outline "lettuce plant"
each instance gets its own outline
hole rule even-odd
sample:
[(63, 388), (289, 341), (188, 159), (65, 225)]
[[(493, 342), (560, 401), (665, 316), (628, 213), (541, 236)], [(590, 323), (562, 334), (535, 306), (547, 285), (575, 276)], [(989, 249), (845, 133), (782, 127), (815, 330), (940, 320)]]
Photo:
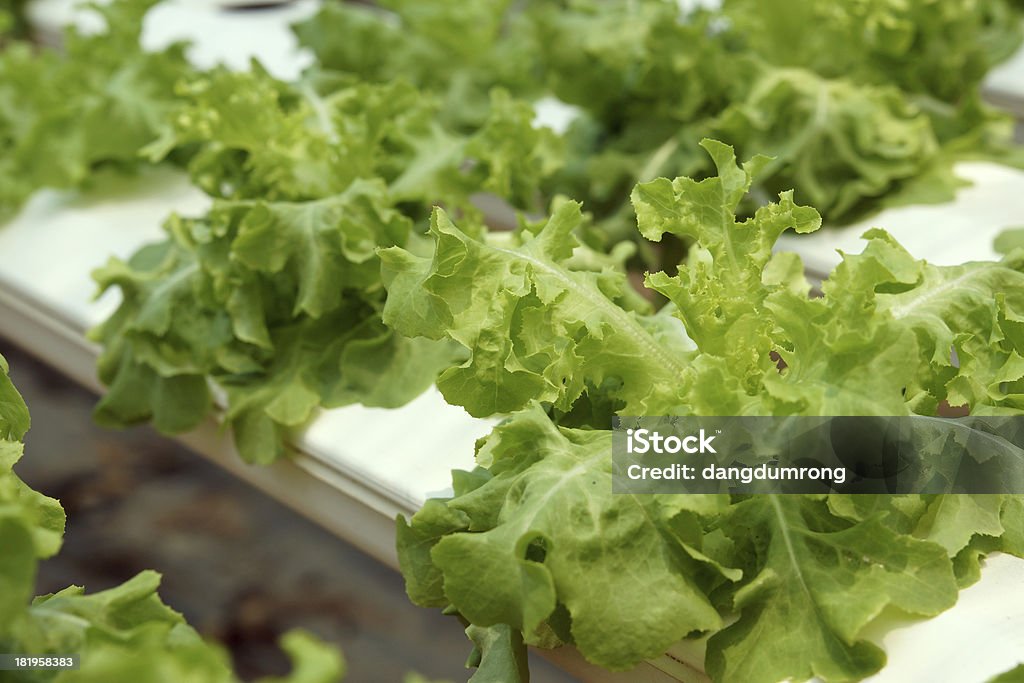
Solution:
[(822, 223), (815, 209), (797, 205), (789, 191), (743, 220), (735, 212), (757, 176), (771, 161), (760, 156), (738, 167), (731, 147), (705, 140), (719, 175), (702, 180), (660, 179), (636, 186), (632, 198), (642, 236), (656, 241), (670, 232), (695, 244), (676, 273), (649, 273), (645, 283), (670, 302), (659, 314), (620, 307), (621, 276), (574, 270), (568, 261), (577, 245), (565, 222), (575, 220), (578, 208), (566, 203), (546, 225), (523, 227), (515, 245), (496, 247), (462, 233), (438, 210), (433, 225), (434, 255), (422, 258), (396, 248), (381, 251), (390, 297), (384, 319), (403, 333), (450, 339), (464, 347), (469, 358), (441, 373), (446, 398), (478, 415), (515, 411), (478, 445), (476, 470), (454, 473), (452, 498), (431, 500), (410, 520), (398, 520), (399, 554), (410, 597), (418, 604), (445, 609), (482, 628), (509, 627), (527, 643), (547, 648), (571, 642), (592, 662), (610, 669), (628, 669), (686, 637), (707, 638), (706, 670), (716, 682), (773, 683), (786, 679), (859, 680), (884, 666), (885, 654), (860, 634), (885, 609), (929, 617), (955, 604), (958, 587), (978, 579), (980, 557), (995, 550), (1024, 554), (1024, 497), (1009, 495), (613, 495), (610, 413), (698, 415), (936, 415), (943, 406), (961, 406), (976, 415), (1016, 415), (1024, 412), (1024, 263), (1018, 250), (1003, 260), (942, 268), (914, 258), (881, 229), (868, 230), (862, 254), (847, 254), (813, 297), (797, 256), (772, 250), (783, 231), (813, 232)]
[(143, 248), (127, 261), (114, 259), (94, 273), (102, 289), (118, 289), (123, 297), (119, 309), (91, 335), (104, 346), (98, 373), (110, 389), (97, 406), (97, 419), (112, 427), (151, 421), (165, 433), (191, 430), (210, 412), (217, 394), (241, 455), (251, 462), (269, 462), (283, 454), (286, 433), (309, 422), (319, 408), (358, 403), (396, 408), (422, 393), (454, 358), (455, 345), (395, 335), (381, 320), (385, 297), (376, 248), (400, 246), (415, 250), (422, 239), (414, 227), (432, 204), (441, 203), (481, 230), (480, 214), (472, 195), (487, 189), (526, 211), (536, 199), (538, 183), (557, 162), (557, 143), (549, 130), (532, 128), (532, 109), (496, 91), (487, 121), (471, 136), (454, 132), (437, 123), (433, 101), (405, 83), (365, 84), (322, 73), (296, 84), (282, 83), (257, 69), (247, 73), (212, 72), (188, 85), (167, 135), (146, 149), (155, 158), (172, 149), (191, 149), (188, 173), (215, 201), (206, 215), (194, 218), (173, 216), (166, 224), (166, 240)]

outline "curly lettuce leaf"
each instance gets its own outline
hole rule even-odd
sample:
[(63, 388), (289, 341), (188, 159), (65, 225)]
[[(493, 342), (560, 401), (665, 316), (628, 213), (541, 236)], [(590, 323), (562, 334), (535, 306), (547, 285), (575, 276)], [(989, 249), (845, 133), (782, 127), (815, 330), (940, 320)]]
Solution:
[(465, 234), (439, 209), (432, 218), (430, 233), (435, 245), (433, 258), (423, 258), (397, 247), (380, 252), (389, 296), (383, 312), (385, 323), (407, 336), (454, 340), (469, 352), (469, 359), (460, 366), (447, 369), (437, 383), (449, 402), (464, 406), (472, 415), (481, 416), (521, 409), (533, 400), (548, 401), (567, 411), (588, 387), (606, 387), (609, 397), (640, 413), (656, 404), (672, 404), (676, 381), (689, 353), (688, 341), (672, 320), (622, 308), (628, 286), (623, 273), (607, 266), (597, 271), (575, 269), (570, 261), (578, 244), (573, 232), (584, 222), (578, 203), (564, 202), (538, 231), (521, 230), (512, 245), (489, 244)]
[(194, 182), (212, 196), (228, 199), (303, 200), (318, 199), (344, 191), (355, 179), (375, 177), (380, 164), (391, 161), (384, 151), (387, 147), (401, 145), (405, 137), (426, 127), (431, 108), (409, 86), (398, 83), (386, 86), (308, 81), (292, 84), (275, 79), (255, 63), (249, 72), (233, 72), (221, 68), (181, 85), (182, 108), (173, 120), (173, 130), (146, 151), (156, 160), (180, 145), (198, 145), (198, 151), (188, 166)]
[(534, 209), (541, 183), (560, 166), (559, 142), (549, 129), (533, 127), (533, 108), (499, 90), (491, 93), (488, 114), (471, 134), (448, 128), (437, 120), (437, 103), (402, 79), (381, 83), (360, 83), (330, 72), (313, 72), (292, 85), (275, 79), (256, 65), (250, 72), (238, 73), (218, 69), (181, 87), (182, 109), (174, 118), (173, 131), (147, 149), (156, 160), (175, 148), (199, 145), (189, 167), (194, 182), (211, 195), (227, 199), (314, 200), (342, 192), (358, 180), (384, 180), (396, 202), (408, 203), (407, 210), (442, 203), (452, 209), (476, 213), (470, 196), (488, 190), (521, 209)]
[[(696, 246), (676, 277), (654, 272), (647, 283), (668, 298), (697, 346), (691, 404), (699, 414), (904, 414), (912, 410), (931, 415), (945, 399), (982, 412), (1016, 406), (1018, 365), (1024, 272), (1017, 261), (971, 263), (954, 267), (938, 267), (914, 259), (881, 230), (868, 231), (864, 253), (847, 256), (822, 286), (823, 298), (808, 299), (802, 277), (789, 275), (784, 263), (794, 258), (770, 255), (775, 239), (785, 229), (812, 230), (820, 223), (814, 210), (795, 206), (788, 192), (741, 223), (735, 216), (737, 202), (751, 186), (763, 160), (737, 169), (731, 148), (706, 141), (719, 169), (719, 177), (697, 182), (688, 179), (660, 180), (638, 186), (634, 193), (641, 233), (656, 239), (666, 231), (695, 241)], [(780, 372), (775, 357), (786, 363)]]
[[(757, 185), (770, 195), (795, 187), (797, 198), (830, 217), (841, 217), (861, 208), (864, 202), (902, 188), (900, 184), (924, 174), (936, 160), (940, 147), (929, 118), (894, 87), (856, 85), (851, 81), (824, 79), (808, 70), (768, 68), (754, 83), (746, 95), (726, 109), (711, 125), (714, 136), (731, 142), (742, 154), (762, 153), (774, 157), (758, 178)], [(942, 190), (933, 189), (932, 201), (953, 199), (956, 180), (935, 175), (935, 182), (949, 180)]]
[(521, 19), (510, 0), (489, 0), (468, 5), (452, 0), (424, 4), (408, 0), (385, 0), (372, 6), (335, 2), (324, 3), (317, 15), (293, 27), (301, 45), (313, 50), (321, 67), (349, 74), (372, 83), (388, 83), (397, 80), (409, 81), (419, 88), (436, 94), (440, 104), (439, 118), (446, 124), (462, 131), (477, 128), (485, 121), (490, 110), (489, 93), (495, 87), (508, 88), (523, 98), (541, 90), (534, 75), (535, 45), (532, 36), (521, 28)]
[[(403, 535), (428, 539), (455, 513), (463, 527), (429, 543), (430, 570), (443, 577), (443, 598), (472, 623), (483, 627), (507, 623), (535, 642), (542, 634), (542, 625), (559, 630), (556, 621), (572, 623), (562, 637), (571, 639), (589, 660), (612, 669), (625, 668), (646, 657), (657, 655), (688, 632), (718, 629), (722, 621), (702, 591), (683, 570), (678, 555), (688, 556), (682, 542), (670, 529), (694, 524), (694, 515), (719, 512), (725, 499), (709, 496), (622, 497), (611, 493), (610, 434), (603, 431), (575, 431), (556, 427), (542, 411), (523, 411), (495, 430), (479, 456), (490, 463), (491, 477), (441, 505), (430, 505), (414, 516)], [(403, 568), (427, 561), (422, 544), (411, 555), (400, 545)], [(624, 630), (620, 619), (644, 615)]]
[(879, 310), (915, 336), (920, 357), (916, 365), (920, 368), (916, 380), (907, 384), (907, 394), (918, 412), (934, 412), (939, 402), (945, 401), (954, 406), (968, 405), (974, 414), (1024, 407), (1020, 400), (1019, 391), (1007, 390), (1024, 377), (1024, 347), (1019, 325), (1024, 318), (1024, 269), (1019, 259), (1009, 258), (1000, 263), (968, 263), (960, 266), (940, 267), (915, 259), (885, 233), (873, 229), (864, 235), (870, 241), (861, 255), (847, 256), (826, 285), (826, 293), (842, 290), (847, 297), (852, 289), (873, 297)]

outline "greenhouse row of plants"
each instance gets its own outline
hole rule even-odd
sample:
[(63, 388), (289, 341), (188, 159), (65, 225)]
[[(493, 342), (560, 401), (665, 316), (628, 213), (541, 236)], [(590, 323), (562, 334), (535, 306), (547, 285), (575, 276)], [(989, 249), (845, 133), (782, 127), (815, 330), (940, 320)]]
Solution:
[[(962, 232), (955, 242), (982, 246), (993, 258), (948, 264), (905, 248), (885, 220), (927, 207), (937, 224), (973, 187), (964, 163), (1008, 169), (1024, 192), (1024, 147), (1014, 115), (987, 102), (985, 81), (1024, 45), (1024, 5), (1016, 0), (844, 0), (680, 2), (676, 0), (400, 0), (206, 4), (200, 11), (241, 21), (308, 4), (308, 18), (283, 29), (310, 65), (297, 79), (282, 78), (255, 53), (245, 69), (200, 64), (188, 40), (154, 48), (146, 38), (158, 9), (190, 7), (184, 0), (113, 0), (82, 8), (100, 27), (67, 26), (58, 46), (39, 41), (45, 3), (0, 0), (0, 262), (0, 334), (62, 368), (46, 339), (13, 322), (2, 302), (72, 311), (71, 300), (29, 301), (25, 282), (50, 275), (15, 276), (20, 244), (45, 244), (47, 224), (28, 225), (48, 201), (73, 218), (107, 180), (164, 172), (188, 181), (194, 202), (169, 199), (158, 240), (151, 225), (112, 225), (102, 259), (81, 269), (69, 248), (52, 241), (52, 268), (110, 304), (97, 326), (83, 313), (76, 334), (102, 388), (92, 417), (103, 429), (152, 428), (183, 439), (215, 422), (239, 467), (254, 470), (294, 462), (303, 434), (325, 415), (359, 406), (375, 410), (395, 452), (359, 452), (355, 436), (338, 438), (336, 448), (377, 467), (400, 467), (399, 435), (423, 429), (401, 411), (433, 391), (462, 422), (481, 429), (474, 451), (416, 453), (419, 462), (465, 463), (446, 476), (449, 488), (406, 504), (386, 534), (413, 604), (449, 615), (450, 629), (466, 631), (467, 679), (475, 683), (527, 683), (530, 652), (547, 653), (584, 681), (759, 683), (822, 681), (1004, 683), (1024, 680), (1024, 616), (1010, 606), (1023, 583), (1024, 507), (1024, 289), (1024, 198), (1007, 192), (997, 201), (1019, 209), (1020, 222)], [(1002, 420), (1009, 436), (971, 451), (1006, 464), (997, 486), (976, 494), (924, 486), (919, 492), (622, 492), (612, 454), (618, 425), (629, 416), (748, 418), (850, 417)], [(23, 443), (52, 427), (30, 415), (0, 360), (0, 681), (237, 681), (229, 651), (192, 627), (158, 596), (160, 576), (149, 570), (113, 590), (74, 587), (35, 598), (38, 566), (61, 549), (65, 519), (61, 503), (18, 478)], [(934, 667), (972, 657), (969, 642), (931, 642), (914, 674), (888, 674), (887, 623), (912, 629), (954, 609), (964, 591), (981, 589), (996, 557), (1006, 558), (1017, 586), (978, 631), (998, 631), (999, 656), (961, 669)], [(332, 683), (360, 653), (300, 629), (281, 638), (294, 671), (264, 681)], [(831, 272), (808, 275), (800, 246), (815, 232), (820, 245), (850, 225), (864, 226), (857, 250), (842, 249)], [(330, 521), (343, 538), (359, 536), (356, 517)], [(202, 38), (230, 46), (234, 33)]]

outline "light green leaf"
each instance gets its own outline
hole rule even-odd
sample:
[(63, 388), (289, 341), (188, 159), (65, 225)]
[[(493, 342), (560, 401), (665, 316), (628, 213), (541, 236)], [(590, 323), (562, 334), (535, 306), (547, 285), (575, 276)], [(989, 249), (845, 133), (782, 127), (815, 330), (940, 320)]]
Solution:
[[(28, 430), (30, 425), (30, 417), (26, 406), (20, 394), (12, 383), (8, 375), (9, 368), (6, 360), (0, 355), (0, 440), (20, 441)], [(0, 467), (7, 467), (6, 462), (0, 460)]]
[(231, 256), (255, 271), (297, 280), (298, 289), (294, 313), (305, 312), (316, 319), (339, 306), (344, 289), (370, 287), (379, 282), (379, 267), (375, 254), (376, 247), (405, 243), (409, 229), (409, 221), (388, 206), (384, 184), (359, 181), (352, 185), (345, 193), (316, 201), (300, 203), (256, 203), (240, 222), (237, 235), (231, 246)]
[(529, 683), (530, 678), (529, 674), (526, 647), (519, 632), (504, 625), (498, 625), (487, 628), (471, 626), (465, 631), (479, 653), (479, 661), (472, 662), (477, 670), (469, 679), (469, 683)]
[[(477, 626), (511, 625), (530, 636), (563, 605), (571, 618), (571, 635), (578, 648), (590, 661), (615, 669), (628, 668), (644, 658), (655, 656), (686, 633), (718, 628), (722, 621), (697, 586), (681, 572), (675, 561), (676, 546), (660, 530), (687, 507), (708, 513), (719, 508), (722, 499), (699, 497), (639, 497), (611, 494), (610, 433), (557, 429), (541, 411), (523, 412), (496, 430), (484, 445), (481, 460), (492, 463), (493, 479), (445, 503), (447, 509), (463, 513), (469, 530), (450, 533), (436, 542), (429, 556), (443, 580), (444, 595), (456, 609)], [(432, 512), (414, 520), (403, 536), (430, 544), (445, 525), (438, 526), (439, 511), (435, 502)], [(422, 567), (423, 544), (403, 553)], [(416, 570), (421, 579), (413, 586), (422, 585), (423, 569)]]
[[(735, 593), (734, 607), (742, 613), (740, 621), (712, 636), (708, 646), (707, 670), (717, 682), (773, 683), (785, 679), (805, 679), (818, 676), (826, 680), (856, 680), (877, 671), (886, 661), (879, 648), (857, 637), (864, 626), (890, 604), (912, 614), (933, 615), (955, 604), (957, 587), (950, 564), (941, 547), (892, 532), (878, 515), (858, 524), (845, 524), (830, 515), (822, 501), (806, 496), (763, 495), (735, 504), (726, 515), (726, 530), (738, 545), (739, 556), (749, 558), (751, 580)], [(761, 635), (774, 633), (771, 648), (765, 648)]]
[(995, 537), (1001, 536), (1004, 530), (1000, 520), (1000, 512), (1004, 502), (1004, 495), (973, 495), (959, 494), (939, 496), (928, 505), (928, 509), (920, 520), (915, 531), (915, 535), (935, 543), (943, 547), (951, 557), (967, 546), (973, 536), (977, 534)]
[(517, 244), (507, 247), (488, 244), (465, 235), (442, 211), (436, 211), (430, 227), (436, 248), (432, 259), (419, 258), (401, 249), (382, 250), (381, 254), (389, 297), (384, 309), (384, 322), (405, 335), (453, 339), (470, 352), (469, 361), (444, 371), (437, 384), (448, 400), (479, 416), (516, 410), (535, 400), (550, 401), (566, 411), (585, 390), (630, 377), (634, 382), (608, 391), (628, 409), (643, 413), (649, 405), (676, 405), (677, 382), (690, 352), (687, 338), (672, 328), (671, 320), (641, 315), (620, 307), (627, 286), (623, 275), (608, 269), (598, 272), (573, 270), (567, 262), (577, 244), (572, 232), (582, 223), (579, 206), (571, 202), (562, 204), (543, 229), (535, 234), (523, 230)]
[(287, 632), (281, 639), (281, 647), (289, 656), (294, 669), (286, 676), (261, 679), (261, 683), (336, 683), (343, 678), (346, 670), (345, 660), (339, 651), (311, 634), (300, 630)]

